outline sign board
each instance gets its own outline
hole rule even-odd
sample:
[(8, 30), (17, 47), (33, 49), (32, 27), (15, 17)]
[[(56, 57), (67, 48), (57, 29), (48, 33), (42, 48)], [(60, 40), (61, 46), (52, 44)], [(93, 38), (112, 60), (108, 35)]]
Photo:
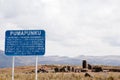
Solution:
[(8, 30), (7, 32), (6, 30), (5, 37), (5, 54), (11, 56), (25, 56), (40, 55), (44, 55), (45, 53), (45, 31), (43, 30)]

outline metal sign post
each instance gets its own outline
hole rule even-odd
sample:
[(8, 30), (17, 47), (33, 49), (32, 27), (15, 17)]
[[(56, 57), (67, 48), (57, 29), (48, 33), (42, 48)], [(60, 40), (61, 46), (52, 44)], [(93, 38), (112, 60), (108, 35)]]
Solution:
[(12, 80), (14, 80), (14, 67), (15, 61), (15, 57), (13, 55), (12, 60)]
[(43, 30), (8, 30), (7, 32), (6, 30), (5, 37), (5, 54), (9, 56), (13, 56), (12, 69), (12, 80), (14, 80), (14, 68), (15, 56), (36, 56), (36, 66), (35, 73), (36, 71), (35, 79), (37, 80), (37, 76), (38, 76), (37, 72), (38, 68), (38, 56), (40, 55), (44, 55), (45, 53), (45, 31)]
[(38, 56), (36, 56), (36, 65), (35, 74), (36, 76), (35, 75), (35, 80), (39, 79), (38, 78)]

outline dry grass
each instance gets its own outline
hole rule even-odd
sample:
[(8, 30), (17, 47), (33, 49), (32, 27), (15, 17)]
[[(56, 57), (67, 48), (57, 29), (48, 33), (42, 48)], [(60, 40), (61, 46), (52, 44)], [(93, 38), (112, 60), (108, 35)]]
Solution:
[[(93, 75), (93, 78), (88, 77), (84, 77), (84, 73), (39, 73), (38, 76), (38, 80), (120, 80), (120, 73), (113, 72), (105, 73), (102, 72), (98, 73), (94, 73), (92, 72), (89, 74)], [(20, 73), (16, 73), (15, 76), (15, 80), (35, 80), (35, 74), (30, 74)], [(0, 80), (11, 80), (11, 75), (9, 74), (0, 74)]]
[[(80, 73), (76, 73), (72, 72), (74, 73), (70, 72), (72, 73), (38, 73), (38, 80), (120, 80), (120, 73), (118, 72), (100, 72), (96, 73), (94, 72), (90, 72), (88, 73), (94, 77), (90, 78), (92, 77), (84, 77), (84, 74), (86, 74), (82, 72)], [(35, 70), (35, 66), (23, 66), (21, 67), (16, 67), (15, 70), (15, 80), (35, 80), (35, 74), (33, 73), (30, 74), (30, 73), (27, 74), (26, 72), (30, 72), (31, 70)], [(3, 68), (1, 69), (0, 70), (0, 80), (11, 80), (11, 68)], [(53, 65), (51, 66), (46, 66), (49, 68), (57, 67)], [(107, 66), (107, 69), (111, 67)], [(41, 66), (38, 66), (39, 69)], [(79, 65), (78, 67), (80, 67)], [(116, 66), (115, 68), (117, 68)], [(106, 66), (105, 67), (106, 69)]]

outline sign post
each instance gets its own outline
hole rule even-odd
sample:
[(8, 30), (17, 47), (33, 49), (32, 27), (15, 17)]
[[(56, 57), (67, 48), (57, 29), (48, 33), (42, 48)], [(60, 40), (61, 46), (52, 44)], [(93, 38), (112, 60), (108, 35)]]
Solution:
[(44, 55), (45, 53), (45, 31), (43, 30), (8, 30), (7, 32), (6, 30), (5, 39), (5, 54), (9, 56), (13, 56), (13, 60), (12, 71), (12, 80), (14, 80), (14, 68), (15, 56), (36, 56), (36, 67), (35, 71), (36, 73), (35, 80), (37, 80), (37, 76), (38, 60), (38, 56), (40, 55)]
[(35, 80), (37, 80), (38, 76), (37, 71), (38, 73), (37, 69), (38, 71), (38, 56), (36, 56), (36, 68), (35, 72), (36, 76), (35, 75)]
[(13, 55), (12, 59), (13, 57), (12, 64), (12, 80), (14, 80), (14, 69), (15, 57)]

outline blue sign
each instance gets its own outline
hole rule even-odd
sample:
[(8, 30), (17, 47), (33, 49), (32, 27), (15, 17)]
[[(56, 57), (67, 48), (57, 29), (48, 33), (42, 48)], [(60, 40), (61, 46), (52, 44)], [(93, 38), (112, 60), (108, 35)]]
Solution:
[(5, 54), (11, 56), (25, 56), (40, 55), (44, 55), (45, 53), (45, 31), (43, 30), (8, 30), (7, 32), (6, 30), (5, 37)]

